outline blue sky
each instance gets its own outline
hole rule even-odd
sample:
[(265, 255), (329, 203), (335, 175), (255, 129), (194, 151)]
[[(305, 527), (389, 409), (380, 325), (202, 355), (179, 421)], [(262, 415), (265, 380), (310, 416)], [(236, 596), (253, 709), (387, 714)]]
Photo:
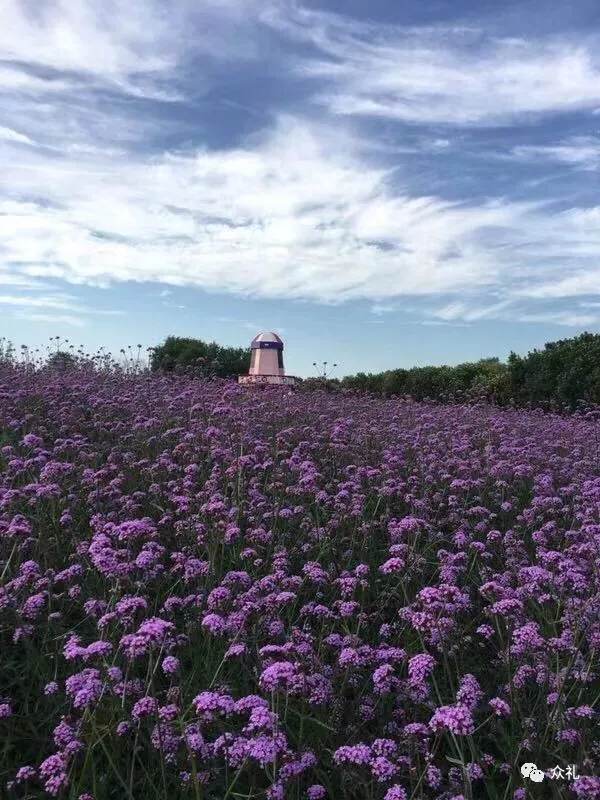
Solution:
[(431, 363), (450, 363), (529, 350), (548, 341), (598, 329), (600, 317), (600, 8), (595, 0), (559, 4), (552, 0), (477, 1), (315, 0), (4, 0), (0, 44), (0, 335), (35, 348), (57, 334), (89, 350), (156, 345), (168, 334), (214, 339), (226, 345), (246, 345), (258, 330), (277, 330), (285, 340), (287, 372), (309, 376), (314, 360), (338, 361), (338, 374)]

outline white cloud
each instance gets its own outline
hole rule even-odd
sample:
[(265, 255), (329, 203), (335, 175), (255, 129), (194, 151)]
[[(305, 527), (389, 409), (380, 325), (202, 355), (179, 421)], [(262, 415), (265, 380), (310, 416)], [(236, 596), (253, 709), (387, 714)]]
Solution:
[[(0, 199), (0, 284), (32, 291), (22, 299), (0, 299), (5, 308), (59, 310), (70, 316), (92, 313), (71, 297), (33, 295), (33, 288), (60, 278), (74, 285), (108, 286), (122, 281), (152, 281), (179, 287), (194, 286), (251, 297), (304, 299), (333, 303), (359, 298), (373, 301), (373, 314), (385, 313), (386, 299), (406, 295), (466, 294), (504, 288), (507, 298), (553, 297), (567, 284), (567, 294), (600, 293), (600, 279), (594, 277), (600, 253), (600, 208), (551, 213), (541, 204), (499, 200), (451, 202), (434, 194), (404, 173), (402, 156), (414, 152), (415, 143), (372, 141), (338, 119), (324, 121), (284, 115), (266, 117), (268, 127), (235, 149), (190, 149), (147, 156), (156, 135), (184, 131), (169, 118), (138, 117), (124, 97), (175, 98), (192, 88), (186, 68), (200, 56), (221, 60), (255, 57), (257, 40), (247, 33), (260, 17), (289, 36), (312, 42), (331, 60), (302, 65), (301, 72), (326, 79), (332, 91), (325, 100), (336, 113), (361, 112), (371, 103), (375, 113), (409, 121), (492, 123), (532, 113), (598, 106), (600, 82), (590, 47), (556, 42), (484, 41), (471, 32), (386, 30), (319, 13), (270, 11), (255, 0), (210, 0), (199, 7), (190, 0), (177, 0), (167, 12), (159, 0), (135, 0), (131, 3), (55, 0), (44, 5), (8, 0), (0, 46), (14, 62), (0, 67), (0, 100), (5, 118), (0, 133), (1, 182), (5, 199)], [(430, 132), (416, 138), (430, 151), (458, 150), (457, 142)], [(496, 313), (486, 305), (427, 322), (452, 322), (467, 315)], [(109, 104), (99, 104), (96, 90), (109, 87), (118, 97)], [(569, 286), (565, 264), (579, 282)]]
[(524, 290), (515, 290), (516, 295), (522, 294), (533, 299), (555, 299), (600, 294), (600, 275), (597, 269), (589, 269), (587, 270), (573, 270), (573, 274), (562, 277), (558, 275), (554, 281), (544, 281), (528, 287)]
[[(492, 321), (531, 323), (543, 323), (574, 327), (594, 326), (600, 322), (600, 314), (594, 313), (581, 313), (576, 310), (562, 309), (552, 309), (547, 311), (532, 313), (524, 309), (518, 298), (512, 298), (485, 306), (480, 306), (475, 303), (462, 302), (452, 302), (440, 308), (425, 312), (438, 319), (423, 319), (420, 324), (469, 324), (483, 320)], [(588, 303), (589, 308), (595, 304)]]
[(0, 139), (11, 142), (15, 142), (25, 144), (34, 144), (34, 142), (27, 136), (9, 128), (3, 127), (0, 126)]
[[(0, 30), (0, 47), (5, 59), (39, 69), (70, 73), (69, 82), (74, 82), (73, 74), (114, 85), (134, 94), (140, 93), (140, 86), (136, 81), (150, 80), (162, 72), (173, 69), (177, 63), (172, 38), (177, 28), (177, 20), (171, 22), (154, 0), (136, 0), (123, 4), (112, 0), (102, 3), (85, 0), (72, 3), (67, 0), (50, 0), (44, 3), (34, 4), (19, 0), (5, 0), (3, 7), (3, 24)], [(52, 78), (60, 75), (41, 76), (51, 89)], [(33, 73), (33, 80), (39, 80), (40, 76)]]
[(43, 91), (54, 95), (72, 89), (76, 85), (72, 79), (59, 79), (55, 77), (37, 75), (24, 71), (17, 58), (15, 64), (8, 62), (0, 63), (0, 90), (4, 94), (11, 92), (17, 92), (21, 94), (32, 94)]
[[(167, 7), (159, 0), (129, 0), (125, 3), (114, 0), (45, 0), (42, 4), (26, 0), (4, 0), (2, 11), (3, 24), (0, 28), (0, 49), (7, 64), (0, 75), (0, 86), (51, 91), (73, 88), (85, 81), (93, 86), (108, 86), (134, 96), (166, 100), (180, 100), (183, 94), (171, 84), (165, 84), (163, 79), (172, 77), (191, 54), (228, 59), (233, 53), (237, 59), (256, 55), (253, 39), (243, 35), (243, 28), (248, 22), (248, 11), (254, 7), (246, 0), (204, 0), (200, 7), (190, 0), (176, 0)], [(197, 93), (201, 77), (196, 73), (194, 89)], [(228, 37), (222, 36), (226, 24)], [(25, 70), (16, 66), (29, 65)]]
[(278, 126), (246, 149), (196, 152), (150, 159), (74, 155), (59, 162), (38, 152), (27, 164), (5, 167), (4, 183), (12, 197), (43, 197), (45, 203), (13, 200), (0, 206), (0, 231), (7, 260), (30, 263), (18, 271), (30, 277), (59, 278), (76, 283), (123, 281), (156, 281), (174, 285), (194, 285), (256, 296), (303, 298), (337, 302), (354, 298), (371, 298), (458, 290), (462, 287), (494, 285), (503, 267), (490, 246), (495, 233), (519, 224), (529, 206), (499, 202), (461, 205), (433, 197), (419, 197), (390, 187), (388, 171), (369, 163), (351, 138), (345, 139), (339, 126), (312, 126), (293, 118), (283, 118)]
[(586, 314), (579, 314), (575, 312), (566, 311), (562, 312), (552, 312), (533, 314), (522, 314), (519, 318), (519, 322), (543, 323), (554, 324), (569, 327), (577, 327), (596, 326), (600, 321), (600, 315)]
[(417, 324), (425, 326), (432, 326), (455, 327), (470, 327), (470, 323), (452, 322), (441, 320), (428, 320), (424, 319), (426, 320), (421, 320), (417, 323), (409, 323), (412, 324)]
[(273, 330), (282, 335), (286, 332), (286, 329), (280, 326), (276, 325), (271, 321), (270, 325), (264, 325), (262, 326), (255, 322), (250, 321), (234, 317), (220, 316), (215, 320), (236, 327), (242, 327), (247, 330), (251, 331), (255, 334), (262, 331)]
[(293, 10), (277, 11), (266, 14), (271, 25), (297, 41), (308, 42), (319, 50), (322, 58), (298, 61), (295, 72), (328, 87), (318, 89), (316, 100), (337, 114), (381, 117), (419, 123), (480, 124), (501, 124), (514, 119), (554, 112), (596, 108), (600, 99), (600, 65), (598, 42), (593, 39), (570, 41), (566, 35), (552, 39), (528, 38), (488, 38), (481, 30), (449, 27), (411, 28), (353, 21), (336, 14), (309, 10), (294, 6)]
[(532, 146), (526, 145), (513, 148), (512, 154), (519, 159), (562, 163), (586, 170), (596, 170), (600, 168), (600, 139), (593, 137), (573, 137), (555, 145), (539, 146)]
[(0, 295), (0, 305), (4, 305), (20, 307), (65, 309), (70, 309), (74, 308), (74, 299), (67, 295), (62, 295), (58, 293), (53, 297), (46, 296), (40, 297), (20, 295), (16, 296), (10, 295)]
[(4, 288), (8, 287), (41, 291), (47, 288), (52, 288), (49, 284), (13, 272), (13, 273), (4, 272), (0, 271), (0, 288)]
[(371, 306), (370, 310), (372, 314), (376, 316), (380, 316), (385, 314), (392, 313), (395, 309), (393, 305), (376, 303)]
[(508, 299), (502, 301), (481, 307), (471, 307), (468, 303), (461, 301), (452, 302), (432, 312), (435, 317), (447, 322), (458, 320), (469, 322), (498, 318), (508, 308), (512, 305), (512, 301)]
[(448, 149), (451, 145), (451, 141), (447, 139), (436, 139), (428, 143), (432, 149), (443, 150)]
[(465, 303), (456, 301), (448, 304), (432, 312), (435, 316), (445, 321), (453, 320), (461, 317), (467, 313), (468, 309)]
[(58, 325), (67, 325), (75, 327), (84, 327), (85, 323), (82, 319), (73, 316), (67, 315), (37, 314), (18, 313), (18, 317), (31, 322), (35, 322), (54, 323)]
[(336, 303), (352, 299), (369, 299), (382, 305), (383, 298), (488, 289), (519, 280), (514, 290), (534, 297), (543, 272), (543, 283), (554, 285), (564, 279), (564, 260), (577, 258), (578, 270), (594, 270), (600, 251), (600, 208), (548, 214), (541, 205), (498, 201), (459, 203), (418, 195), (396, 170), (392, 184), (389, 170), (372, 161), (372, 153), (341, 128), (283, 116), (276, 127), (243, 148), (219, 151), (203, 150), (151, 158), (72, 152), (61, 160), (41, 151), (30, 152), (27, 163), (6, 157), (3, 178), (5, 189), (13, 199), (0, 204), (0, 234), (6, 263), (26, 262), (24, 266), (3, 269), (30, 278), (59, 278), (75, 284), (109, 285), (121, 281), (154, 281), (173, 286), (199, 285), (206, 289), (267, 298), (294, 298)]
[[(142, 147), (146, 150), (156, 137), (177, 134), (181, 139), (197, 133), (197, 124), (178, 122), (157, 110), (162, 104), (202, 97), (211, 87), (206, 65), (256, 58), (259, 53), (253, 31), (258, 19), (253, 0), (205, 0), (199, 5), (192, 0), (175, 0), (167, 7), (159, 0), (134, 0), (124, 3), (113, 0), (42, 0), (3, 0), (0, 33), (0, 103), (3, 119), (0, 134), (0, 164), (10, 155), (16, 168), (31, 169), (30, 153), (3, 150), (8, 143), (21, 143), (53, 151), (58, 159), (66, 154), (105, 155), (109, 158)], [(139, 107), (130, 102), (135, 98), (156, 102)]]
[[(98, 315), (103, 316), (122, 316), (125, 312), (118, 310), (107, 310), (90, 308), (80, 302), (74, 296), (50, 289), (45, 291), (43, 295), (14, 295), (4, 294), (0, 295), (0, 308), (4, 307), (12, 312), (13, 316), (39, 321), (63, 321), (67, 324), (74, 325), (83, 325), (84, 323), (76, 314), (88, 316)], [(57, 312), (73, 312), (70, 314), (62, 314)], [(79, 318), (79, 322), (73, 321)]]

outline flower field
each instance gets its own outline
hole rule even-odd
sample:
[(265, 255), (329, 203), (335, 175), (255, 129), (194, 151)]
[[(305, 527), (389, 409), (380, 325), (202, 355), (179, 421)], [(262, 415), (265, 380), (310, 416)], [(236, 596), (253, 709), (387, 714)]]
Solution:
[[(75, 369), (67, 373), (0, 366), (0, 797), (10, 800), (53, 796), (75, 800), (117, 800), (266, 798), (270, 800), (344, 800), (600, 798), (599, 672), (600, 630), (600, 438), (595, 417), (566, 418), (478, 406), (439, 406), (317, 392), (284, 394), (279, 388), (249, 391), (230, 383)], [(539, 783), (523, 777), (519, 767), (530, 761), (548, 774)], [(550, 777), (549, 770), (576, 764), (577, 779)]]

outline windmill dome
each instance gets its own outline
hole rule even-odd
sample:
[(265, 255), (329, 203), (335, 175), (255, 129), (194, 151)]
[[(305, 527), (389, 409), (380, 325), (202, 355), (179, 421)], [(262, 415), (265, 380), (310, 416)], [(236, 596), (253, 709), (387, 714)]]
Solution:
[(251, 353), (250, 365), (248, 375), (239, 377), (238, 382), (244, 385), (260, 384), (285, 385), (294, 385), (296, 378), (285, 375), (283, 355), (284, 345), (282, 340), (275, 332), (263, 332), (255, 336), (250, 345)]
[(273, 332), (261, 332), (252, 340), (251, 347), (255, 348), (261, 345), (269, 344), (274, 345), (280, 345), (283, 349), (283, 342), (279, 336)]

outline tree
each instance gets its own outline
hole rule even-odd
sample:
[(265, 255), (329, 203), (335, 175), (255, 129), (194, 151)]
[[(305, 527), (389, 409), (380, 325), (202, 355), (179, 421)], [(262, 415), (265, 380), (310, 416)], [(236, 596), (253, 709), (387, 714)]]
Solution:
[(219, 377), (236, 377), (248, 372), (250, 364), (250, 350), (246, 348), (221, 347), (215, 341), (208, 343), (198, 339), (169, 336), (163, 343), (154, 349), (151, 358), (151, 371), (161, 370), (193, 373), (202, 377), (214, 376)]
[(405, 369), (395, 369), (383, 373), (382, 386), (383, 395), (390, 396), (400, 395), (406, 392), (407, 383), (409, 372)]
[(558, 408), (574, 411), (580, 403), (600, 403), (600, 335), (585, 332), (579, 336), (545, 344), (544, 350), (534, 349), (524, 357), (520, 357), (513, 353), (509, 356), (508, 365), (510, 389), (517, 404), (551, 408)]
[(463, 363), (456, 366), (429, 366), (390, 370), (376, 375), (360, 373), (343, 378), (341, 384), (343, 388), (372, 392), (389, 397), (399, 395), (408, 395), (417, 400), (431, 399), (437, 401), (449, 401), (483, 397), (498, 401), (506, 396), (506, 386), (507, 366), (500, 362), (498, 358), (488, 358), (471, 363)]

